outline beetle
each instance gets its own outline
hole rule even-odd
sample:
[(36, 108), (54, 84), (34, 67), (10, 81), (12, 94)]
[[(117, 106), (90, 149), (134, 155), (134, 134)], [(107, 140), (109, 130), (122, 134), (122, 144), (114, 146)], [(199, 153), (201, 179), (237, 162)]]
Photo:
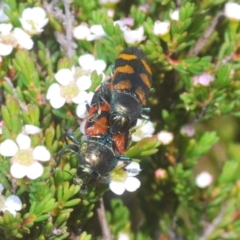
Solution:
[[(64, 147), (60, 153), (60, 157), (70, 152), (76, 154), (78, 158), (78, 173), (81, 168), (82, 171), (87, 173), (88, 177), (85, 181), (87, 183), (92, 180), (96, 180), (100, 177), (106, 177), (117, 165), (119, 161), (124, 162), (126, 166), (132, 159), (128, 157), (115, 152), (112, 146), (112, 140), (110, 136), (104, 135), (100, 137), (96, 137), (86, 136), (83, 137), (83, 141), (79, 142), (73, 135), (69, 133), (65, 133), (65, 137), (68, 144)], [(69, 139), (72, 143), (70, 144), (68, 143)]]
[(125, 49), (117, 56), (112, 78), (109, 81), (102, 83), (97, 95), (93, 99), (94, 102), (99, 102), (109, 103), (110, 105), (109, 127), (111, 134), (121, 133), (128, 130), (132, 127), (135, 126), (138, 118), (148, 119), (147, 114), (150, 109), (145, 107), (152, 84), (152, 73), (147, 59), (142, 50), (134, 46)]
[(152, 83), (152, 73), (145, 55), (138, 47), (129, 47), (119, 54), (116, 59), (112, 77), (110, 80), (103, 83), (97, 88), (93, 97), (89, 110), (89, 114), (86, 120), (84, 128), (85, 134), (93, 136), (105, 134), (109, 131), (112, 136), (114, 148), (121, 154), (125, 152), (130, 142), (130, 129), (136, 125), (137, 119), (139, 117), (147, 119), (146, 115), (149, 111), (149, 108), (144, 107), (146, 103)]

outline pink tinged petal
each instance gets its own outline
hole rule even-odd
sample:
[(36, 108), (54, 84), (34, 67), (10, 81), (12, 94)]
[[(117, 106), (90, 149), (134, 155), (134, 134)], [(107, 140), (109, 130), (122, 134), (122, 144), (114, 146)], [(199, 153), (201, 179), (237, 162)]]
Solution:
[(83, 135), (86, 135), (85, 128), (86, 120), (84, 120), (81, 124), (80, 126), (80, 130)]
[(70, 83), (74, 81), (74, 79), (73, 72), (69, 69), (62, 69), (60, 70), (55, 74), (55, 78), (58, 82), (59, 83), (64, 86), (66, 86), (70, 84)]
[(134, 192), (135, 191), (140, 187), (141, 183), (137, 178), (133, 177), (128, 177), (124, 183), (126, 190), (130, 192)]
[(40, 128), (33, 125), (27, 124), (25, 126), (24, 124), (23, 130), (25, 134), (37, 134), (41, 132), (41, 129)]
[(46, 162), (44, 161), (49, 161), (51, 157), (51, 155), (49, 151), (48, 151), (46, 147), (42, 146), (38, 146), (34, 148), (33, 153), (33, 158), (36, 160), (42, 161)]
[(21, 179), (26, 176), (27, 171), (27, 167), (19, 164), (20, 163), (13, 163), (10, 169), (10, 172), (13, 177), (19, 179)]
[(118, 195), (122, 195), (125, 190), (125, 188), (124, 183), (120, 182), (112, 181), (109, 185), (110, 190), (116, 194)]
[(18, 144), (19, 148), (23, 150), (24, 149), (29, 149), (31, 146), (31, 141), (30, 137), (24, 134), (20, 133), (17, 137), (16, 140)]
[(8, 45), (1, 43), (0, 44), (0, 54), (1, 56), (5, 56), (9, 55), (12, 51), (13, 50), (13, 46), (12, 45)]
[(10, 157), (14, 156), (17, 152), (18, 151), (18, 147), (16, 143), (12, 140), (8, 139), (6, 140), (0, 144), (0, 153), (1, 155), (6, 157)]
[(83, 119), (84, 118), (86, 117), (88, 113), (86, 105), (88, 104), (85, 102), (83, 102), (79, 104), (76, 109), (76, 113), (78, 117)]
[(46, 97), (46, 99), (51, 99), (57, 97), (57, 98), (61, 96), (60, 95), (61, 89), (59, 84), (57, 83), (53, 83), (48, 89)]
[(22, 209), (22, 203), (19, 197), (14, 195), (9, 195), (11, 196), (8, 196), (5, 202), (5, 206), (16, 211), (18, 211)]
[(85, 70), (89, 70), (91, 69), (93, 64), (94, 64), (95, 58), (92, 54), (85, 54), (81, 56), (78, 59), (79, 65)]
[(83, 91), (79, 92), (79, 93), (76, 97), (72, 98), (72, 100), (74, 103), (79, 104), (85, 102), (86, 102), (88, 94), (86, 91)]
[(92, 82), (91, 81), (90, 77), (85, 75), (80, 77), (79, 77), (77, 81), (76, 80), (77, 85), (81, 92), (82, 91), (89, 89), (89, 86), (90, 88)]
[(33, 180), (37, 179), (38, 178), (43, 175), (44, 170), (43, 166), (38, 162), (33, 163), (31, 166), (30, 165), (27, 169), (27, 174), (26, 172), (27, 177)]

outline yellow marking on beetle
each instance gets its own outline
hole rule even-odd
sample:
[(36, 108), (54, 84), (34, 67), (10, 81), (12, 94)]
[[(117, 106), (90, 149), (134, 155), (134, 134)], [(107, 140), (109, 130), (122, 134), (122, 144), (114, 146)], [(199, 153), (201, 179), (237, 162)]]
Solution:
[(132, 85), (130, 81), (128, 80), (121, 80), (119, 83), (114, 85), (114, 90), (126, 90), (131, 89)]
[(118, 73), (125, 73), (130, 74), (135, 72), (133, 68), (134, 67), (132, 67), (129, 65), (126, 65), (122, 66), (115, 68), (112, 80), (113, 82), (115, 78)]
[(139, 99), (142, 104), (142, 105), (146, 105), (146, 98), (145, 93), (139, 85), (136, 90), (136, 93)]
[(127, 61), (137, 59), (137, 56), (133, 54), (126, 54), (122, 53), (118, 55), (117, 58), (118, 59), (129, 60)]
[(151, 82), (149, 80), (148, 76), (146, 74), (142, 73), (141, 72), (140, 77), (145, 84), (150, 90), (151, 87)]
[(152, 74), (151, 70), (148, 64), (145, 60), (141, 59), (141, 61), (148, 73)]

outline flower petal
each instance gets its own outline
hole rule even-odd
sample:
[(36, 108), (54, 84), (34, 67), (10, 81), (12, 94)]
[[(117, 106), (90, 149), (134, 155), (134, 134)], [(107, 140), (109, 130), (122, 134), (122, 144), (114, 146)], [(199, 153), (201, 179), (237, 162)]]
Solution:
[(38, 178), (43, 174), (44, 170), (43, 166), (38, 162), (36, 162), (31, 165), (32, 166), (27, 167), (27, 174), (26, 172), (27, 177), (33, 180), (37, 179)]
[(69, 69), (61, 69), (55, 74), (55, 78), (58, 82), (59, 83), (64, 86), (66, 86), (71, 83), (74, 79), (73, 72)]
[(9, 195), (11, 196), (8, 196), (5, 202), (5, 206), (16, 211), (17, 211), (21, 210), (22, 206), (22, 203), (19, 197), (14, 195)]
[(48, 151), (46, 147), (42, 146), (38, 146), (34, 148), (33, 152), (33, 156), (35, 160), (44, 161), (49, 161), (51, 157), (51, 155), (49, 151)]
[(13, 163), (10, 169), (10, 172), (13, 177), (19, 179), (21, 179), (26, 176), (27, 168), (26, 166), (21, 165), (18, 163)]
[(4, 189), (3, 185), (1, 183), (0, 186), (0, 196), (1, 194), (1, 193)]
[(60, 95), (60, 93), (61, 89), (59, 84), (57, 83), (53, 83), (53, 85), (52, 83), (48, 89), (46, 97), (46, 99), (51, 99), (57, 97), (61, 96)]
[(27, 124), (25, 126), (24, 124), (23, 130), (25, 134), (36, 134), (41, 132), (41, 128), (38, 127), (33, 125)]
[(12, 51), (13, 50), (13, 46), (12, 45), (8, 45), (1, 43), (0, 44), (0, 54), (1, 56), (5, 56), (9, 55)]
[(129, 177), (138, 175), (141, 170), (140, 167), (139, 163), (135, 162), (132, 162), (126, 166), (125, 169), (127, 170), (127, 174)]
[(90, 70), (95, 60), (95, 57), (91, 54), (85, 54), (81, 56), (78, 59), (79, 65), (85, 70)]
[(78, 117), (83, 119), (84, 118), (86, 117), (88, 113), (86, 105), (88, 104), (85, 102), (83, 102), (79, 104), (76, 109), (76, 113)]
[(18, 147), (16, 143), (12, 140), (8, 139), (6, 140), (0, 144), (0, 153), (1, 155), (6, 157), (10, 157), (14, 156), (17, 152), (18, 151)]
[(53, 108), (58, 109), (60, 108), (65, 104), (66, 100), (66, 99), (60, 96), (57, 98), (50, 99), (50, 103)]
[(83, 91), (79, 92), (79, 93), (76, 97), (72, 98), (72, 101), (77, 104), (79, 104), (87, 101), (87, 99), (88, 93), (86, 91)]
[(132, 192), (136, 191), (136, 189), (138, 189), (140, 187), (141, 183), (137, 178), (133, 177), (128, 177), (124, 183), (125, 187), (127, 191)]
[(125, 190), (125, 186), (124, 183), (120, 182), (112, 181), (111, 183), (110, 181), (109, 187), (111, 190), (113, 192), (118, 195), (122, 195)]
[(29, 149), (31, 146), (31, 141), (30, 137), (24, 134), (20, 133), (17, 137), (16, 140), (18, 144), (19, 148), (23, 150), (24, 149)]
[(79, 77), (77, 81), (76, 81), (78, 88), (79, 86), (80, 91), (83, 91), (88, 89), (91, 85), (91, 80), (90, 76), (82, 75), (84, 76)]

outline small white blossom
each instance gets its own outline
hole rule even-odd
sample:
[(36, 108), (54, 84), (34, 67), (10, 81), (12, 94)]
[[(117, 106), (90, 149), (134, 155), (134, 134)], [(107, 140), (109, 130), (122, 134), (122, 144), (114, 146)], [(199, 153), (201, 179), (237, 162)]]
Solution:
[(86, 40), (89, 41), (97, 40), (102, 38), (102, 37), (106, 36), (106, 34), (101, 24), (95, 24), (97, 25), (92, 25), (90, 28), (90, 32), (91, 34), (87, 36)]
[(2, 56), (6, 56), (10, 54), (13, 50), (15, 48), (24, 48), (28, 50), (30, 50), (33, 46), (33, 42), (29, 35), (25, 33), (22, 29), (18, 28), (15, 28), (12, 32), (12, 24), (6, 24), (2, 23), (1, 25), (0, 23), (0, 55)]
[(24, 30), (30, 34), (38, 34), (42, 32), (43, 31), (43, 27), (48, 23), (48, 18), (46, 18), (46, 13), (44, 9), (40, 7), (35, 7), (31, 8), (25, 8), (20, 19), (21, 24)]
[(152, 122), (151, 121), (147, 121), (147, 122), (141, 119), (138, 119), (137, 122), (136, 126), (137, 126), (136, 130), (132, 135), (132, 140), (136, 142), (137, 142), (147, 137), (151, 137), (155, 130)]
[(212, 175), (207, 172), (200, 172), (202, 173), (198, 174), (195, 181), (197, 186), (200, 188), (204, 188), (208, 186), (213, 182), (213, 178)]
[(139, 164), (135, 162), (131, 162), (126, 168), (125, 166), (126, 171), (122, 170), (124, 169), (119, 168), (119, 166), (114, 169), (110, 174), (111, 180), (109, 187), (111, 190), (113, 192), (118, 195), (122, 195), (125, 190), (130, 191), (128, 192), (133, 192), (137, 190), (140, 187), (141, 183), (138, 179), (133, 176), (135, 176), (141, 171)]
[(179, 21), (179, 13), (180, 13), (179, 9), (177, 9), (173, 11), (170, 15), (170, 17), (172, 20)]
[[(76, 113), (78, 117), (83, 119), (84, 118), (87, 116), (88, 112), (87, 105), (90, 106), (91, 106), (91, 102), (94, 94), (93, 92), (89, 92), (87, 97), (86, 102), (81, 103), (77, 106), (76, 111)], [(83, 128), (84, 130), (84, 126), (82, 127), (81, 128), (82, 124), (81, 123), (80, 129), (82, 129)]]
[(15, 211), (20, 211), (22, 208), (22, 203), (19, 197), (14, 195), (11, 195), (6, 198), (3, 194), (2, 196), (2, 192), (4, 188), (2, 184), (0, 184), (0, 211), (4, 212), (7, 211), (8, 211), (15, 217), (17, 212)]
[(190, 137), (194, 136), (195, 132), (195, 129), (193, 125), (192, 124), (188, 124), (183, 126), (182, 126), (180, 130), (180, 133), (184, 136)]
[(224, 13), (225, 17), (230, 18), (228, 19), (239, 21), (240, 19), (240, 5), (236, 3), (232, 2), (228, 2), (227, 4), (226, 2), (224, 9)]
[(23, 126), (23, 133), (27, 135), (37, 134), (41, 132), (41, 129), (40, 128), (33, 125), (27, 124)]
[(55, 79), (56, 79), (58, 83), (54, 83), (49, 87), (46, 98), (51, 101), (50, 102), (51, 106), (56, 109), (57, 109), (63, 106), (66, 102), (69, 103), (75, 102), (73, 103), (79, 104), (86, 101), (89, 94), (85, 91), (91, 86), (91, 80), (89, 75), (88, 75), (78, 67), (73, 67), (70, 69), (62, 69), (58, 71), (55, 75)]
[(5, 14), (4, 9), (5, 8), (11, 9), (10, 8), (8, 4), (6, 4), (3, 0), (0, 4), (0, 22), (4, 22), (8, 20), (9, 19), (7, 15)]
[(31, 139), (26, 135), (20, 133), (16, 139), (16, 143), (12, 140), (8, 139), (4, 141), (0, 144), (0, 155), (7, 157), (11, 157), (11, 162), (12, 164), (10, 170), (12, 176), (19, 179), (26, 176), (31, 179), (37, 179), (42, 175), (44, 170), (42, 165), (37, 161), (43, 161), (41, 162), (49, 161), (51, 156), (49, 151), (43, 146), (37, 146), (34, 148), (31, 147)]
[(167, 145), (172, 142), (172, 141), (174, 137), (174, 135), (170, 132), (164, 130), (160, 131), (157, 135), (157, 138), (163, 145)]
[(86, 40), (91, 33), (89, 28), (87, 24), (88, 23), (82, 22), (81, 24), (73, 29), (73, 35), (76, 39), (81, 40)]
[(85, 54), (81, 56), (78, 59), (79, 64), (83, 70), (88, 71), (91, 73), (92, 72), (95, 70), (97, 71), (98, 75), (100, 74), (104, 75), (103, 72), (106, 68), (107, 65), (106, 64), (103, 60), (98, 59), (97, 61), (94, 56), (95, 55), (89, 54)]
[(198, 76), (194, 76), (192, 80), (193, 80), (193, 84), (196, 86), (200, 86), (198, 85), (205, 86), (209, 86), (211, 82), (215, 81), (214, 80), (214, 76), (211, 75), (206, 73), (204, 73)]
[(104, 5), (107, 4), (116, 4), (121, 1), (119, 0), (99, 0), (99, 3)]
[(0, 134), (4, 133), (3, 132), (4, 121), (0, 121)]
[(139, 28), (135, 30), (130, 30), (132, 29), (128, 28), (123, 32), (125, 41), (127, 42), (125, 43), (131, 44), (135, 44), (140, 42), (144, 40), (145, 40), (144, 31), (144, 29), (142, 25), (140, 28), (139, 26)]
[(156, 35), (161, 36), (168, 34), (170, 30), (170, 23), (171, 22), (167, 21), (162, 22), (158, 20), (156, 21), (155, 21), (153, 29), (153, 33)]
[(118, 234), (118, 236), (117, 240), (130, 240), (130, 237), (127, 233), (121, 232)]

